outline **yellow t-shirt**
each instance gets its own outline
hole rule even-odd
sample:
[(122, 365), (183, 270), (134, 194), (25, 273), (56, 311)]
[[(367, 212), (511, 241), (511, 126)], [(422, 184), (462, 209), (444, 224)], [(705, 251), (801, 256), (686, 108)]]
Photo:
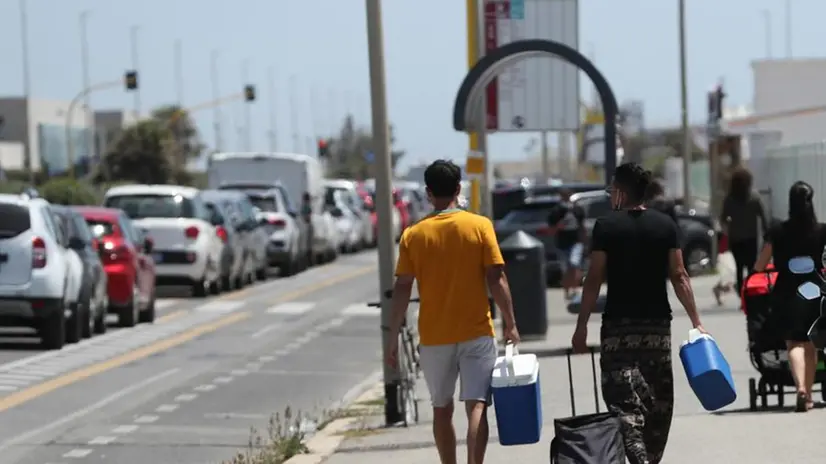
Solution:
[(454, 344), (484, 336), (494, 336), (494, 327), (490, 316), (485, 271), (487, 266), (504, 264), (491, 221), (486, 217), (459, 210), (447, 210), (427, 217), (406, 230), (400, 241), (396, 275), (412, 275), (416, 278), (420, 298), (419, 319), (420, 344), (425, 345)]

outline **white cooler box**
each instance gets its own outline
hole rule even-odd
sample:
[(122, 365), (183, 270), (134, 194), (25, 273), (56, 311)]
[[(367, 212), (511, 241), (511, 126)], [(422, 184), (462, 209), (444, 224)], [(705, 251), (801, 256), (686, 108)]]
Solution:
[(537, 357), (533, 354), (518, 354), (518, 350), (511, 344), (506, 344), (505, 355), (497, 358), (492, 374), (492, 386), (493, 402), (497, 421), (499, 441), (504, 446), (536, 443), (540, 440), (543, 420), (539, 376), (539, 366)]

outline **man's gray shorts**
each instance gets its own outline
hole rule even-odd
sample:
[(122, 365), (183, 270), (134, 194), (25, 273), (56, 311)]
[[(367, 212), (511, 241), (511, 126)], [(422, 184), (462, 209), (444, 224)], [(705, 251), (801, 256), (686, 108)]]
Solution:
[(431, 396), (433, 407), (446, 407), (452, 403), (456, 387), (457, 380), (461, 379), (459, 401), (482, 401), (490, 404), (491, 397), (491, 377), (498, 352), (495, 338), (486, 336), (457, 344), (441, 345), (421, 345), (420, 350), (420, 362), (422, 371)]

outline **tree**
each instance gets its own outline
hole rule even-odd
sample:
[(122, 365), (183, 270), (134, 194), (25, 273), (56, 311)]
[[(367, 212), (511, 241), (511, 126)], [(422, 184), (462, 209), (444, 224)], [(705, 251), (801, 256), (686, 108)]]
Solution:
[(201, 142), (196, 126), (187, 111), (176, 105), (167, 105), (158, 108), (152, 111), (152, 117), (167, 126), (173, 135), (176, 145), (180, 152), (184, 167), (186, 162), (201, 155), (205, 147)]
[[(357, 126), (353, 117), (349, 114), (344, 120), (338, 134), (330, 139), (330, 158), (327, 162), (328, 175), (332, 177), (359, 179), (366, 179), (374, 176), (373, 161), (369, 158), (374, 151), (373, 144), (373, 136), (367, 128)], [(395, 170), (396, 164), (405, 156), (405, 151), (397, 148), (394, 128), (391, 124), (390, 128), (391, 158), (391, 165)]]
[(163, 123), (156, 119), (148, 119), (126, 128), (115, 141), (109, 152), (104, 157), (96, 181), (103, 182), (131, 181), (140, 183), (155, 184), (161, 184), (173, 181), (177, 177), (173, 171), (174, 167), (170, 161), (169, 148), (173, 143), (170, 132)]
[(92, 190), (88, 184), (69, 178), (56, 178), (46, 182), (38, 188), (39, 194), (50, 203), (62, 205), (88, 205), (99, 204), (99, 199), (97, 194)]

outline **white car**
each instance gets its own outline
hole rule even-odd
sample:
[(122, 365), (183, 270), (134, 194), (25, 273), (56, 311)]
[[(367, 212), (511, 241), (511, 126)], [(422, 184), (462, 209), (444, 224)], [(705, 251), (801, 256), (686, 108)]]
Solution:
[(355, 223), (355, 232), (356, 236), (352, 239), (357, 241), (356, 248), (364, 248), (372, 246), (375, 242), (374, 232), (374, 228), (371, 216), (371, 212), (358, 192), (356, 182), (348, 180), (340, 180), (326, 180), (325, 184), (327, 188), (336, 191), (340, 199), (352, 215), (352, 219)]
[(80, 324), (71, 324), (79, 314), (73, 314), (72, 308), (78, 306), (71, 303), (78, 301), (83, 274), (83, 267), (79, 257), (68, 248), (68, 237), (54, 218), (49, 203), (42, 199), (13, 195), (0, 195), (0, 288), (0, 320), (4, 325), (32, 327), (37, 331), (46, 349), (60, 349), (65, 343), (78, 341), (82, 336)]
[(325, 207), (330, 213), (334, 219), (336, 231), (338, 236), (339, 250), (343, 253), (359, 251), (363, 243), (362, 236), (362, 228), (360, 222), (347, 203), (345, 197), (344, 192), (328, 184), (325, 188)]
[(226, 231), (222, 231), (220, 226), (211, 224), (211, 216), (201, 196), (201, 192), (197, 188), (169, 185), (128, 185), (110, 188), (104, 196), (104, 206), (123, 210), (137, 228), (145, 229), (154, 242), (152, 255), (156, 265), (156, 279), (159, 284), (191, 285), (193, 295), (199, 298), (221, 291), (221, 272), (220, 265)]

